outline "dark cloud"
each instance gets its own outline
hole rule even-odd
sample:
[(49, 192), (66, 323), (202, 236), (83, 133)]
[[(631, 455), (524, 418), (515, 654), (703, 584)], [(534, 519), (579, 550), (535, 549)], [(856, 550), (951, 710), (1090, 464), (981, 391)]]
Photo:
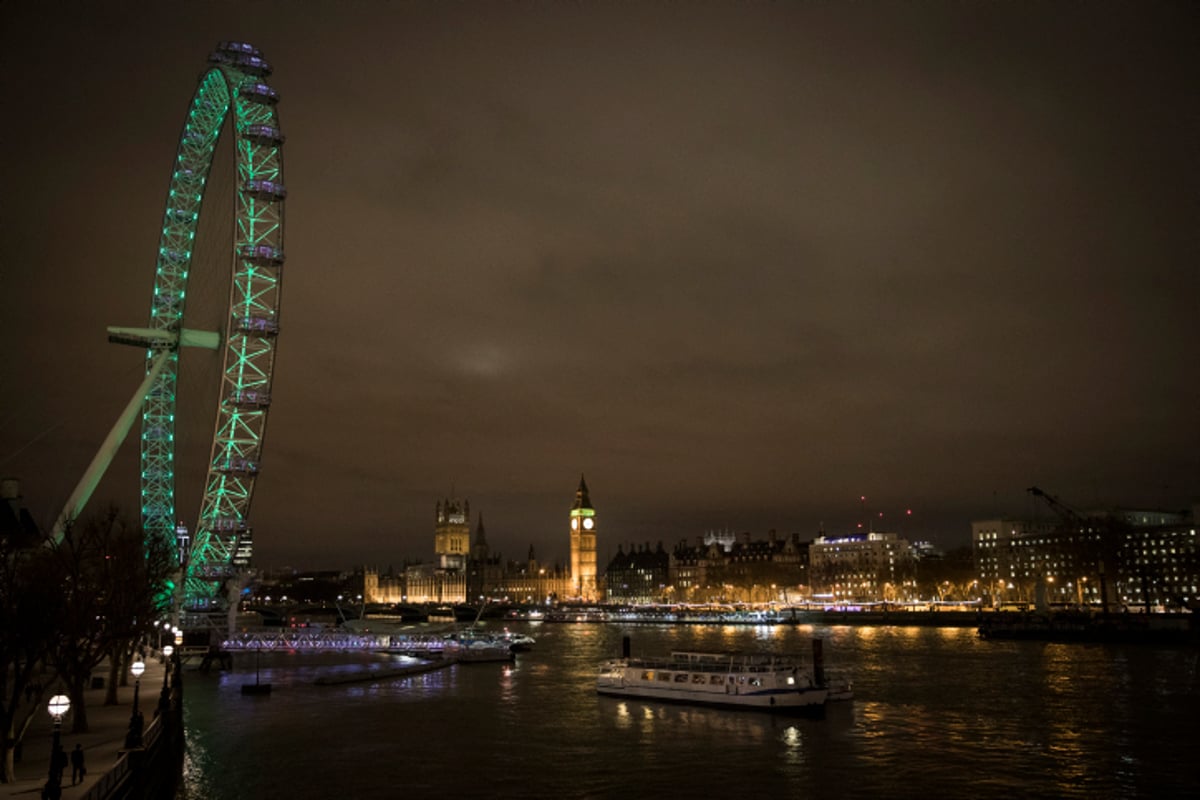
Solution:
[[(140, 358), (104, 342), (103, 327), (145, 318), (164, 188), (185, 108), (209, 49), (221, 38), (252, 40), (275, 65), (286, 143), (288, 259), (274, 404), (253, 516), (264, 561), (340, 564), (430, 555), (433, 502), (454, 489), (485, 514), (492, 544), (519, 558), (532, 542), (545, 558), (567, 556), (563, 522), (579, 472), (586, 471), (610, 541), (673, 541), (712, 529), (842, 530), (862, 518), (861, 495), (887, 520), (913, 506), (906, 534), (962, 543), (972, 515), (1027, 512), (1024, 488), (1035, 481), (1077, 505), (1126, 503), (1174, 507), (1197, 501), (1200, 470), (1194, 318), (1198, 283), (1195, 10), (1190, 4), (741, 4), (257, 3), (62, 5), (21, 2), (1, 6), (6, 108), (0, 263), (5, 293), (0, 472), (19, 475), (34, 510), (50, 519), (138, 379)], [(97, 495), (136, 508), (136, 454), (123, 453)], [(195, 313), (221, 313), (220, 257), (200, 270)], [(212, 367), (196, 356), (188, 401), (202, 417)], [(225, 218), (232, 189), (211, 188), (206, 215)], [(203, 451), (203, 421), (186, 447)]]

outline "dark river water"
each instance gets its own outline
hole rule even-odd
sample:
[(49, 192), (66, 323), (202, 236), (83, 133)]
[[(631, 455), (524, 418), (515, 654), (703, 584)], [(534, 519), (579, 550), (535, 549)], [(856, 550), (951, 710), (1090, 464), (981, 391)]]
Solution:
[[(181, 800), (249, 798), (494, 798), (929, 797), (944, 798), (1031, 797), (1193, 797), (1200, 793), (1200, 656), (1196, 649), (981, 641), (971, 628), (675, 626), (552, 624), (512, 625), (536, 638), (538, 644), (511, 664), (468, 664), (402, 679), (331, 686), (314, 686), (316, 676), (388, 659), (384, 656), (280, 653), (261, 656), (261, 680), (275, 686), (270, 697), (241, 696), (241, 683), (254, 681), (255, 658), (243, 655), (232, 673), (186, 673), (185, 703), (188, 746)], [(856, 700), (829, 706), (823, 718), (796, 718), (604, 698), (595, 695), (595, 673), (602, 658), (618, 654), (627, 634), (636, 653), (657, 654), (675, 650), (766, 650), (810, 654), (812, 636), (823, 637), (827, 664), (853, 676)]]

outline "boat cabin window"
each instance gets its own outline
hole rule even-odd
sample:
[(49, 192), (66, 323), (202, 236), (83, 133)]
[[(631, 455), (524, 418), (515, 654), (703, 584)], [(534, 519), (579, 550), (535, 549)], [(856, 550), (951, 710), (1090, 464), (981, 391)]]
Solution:
[(667, 672), (658, 672), (658, 680), (660, 681), (669, 682), (671, 679), (671, 673)]
[(704, 674), (696, 674), (692, 676), (692, 682), (698, 684), (702, 684), (706, 682)]
[(687, 682), (688, 678), (687, 673), (678, 673), (674, 675), (674, 682)]
[(654, 671), (644, 671), (640, 679), (648, 681), (654, 680)]
[(761, 686), (762, 682), (760, 678), (755, 677), (755, 678), (750, 679), (750, 685), (755, 686)]
[(710, 683), (714, 685), (721, 685), (723, 682), (722, 676), (718, 675), (712, 675), (710, 678)]

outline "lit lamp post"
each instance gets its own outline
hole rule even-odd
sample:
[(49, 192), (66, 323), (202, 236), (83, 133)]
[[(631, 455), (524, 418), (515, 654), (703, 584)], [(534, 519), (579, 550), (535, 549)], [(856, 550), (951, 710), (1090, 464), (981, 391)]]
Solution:
[(68, 711), (70, 707), (70, 699), (64, 695), (55, 695), (49, 700), (47, 708), (54, 721), (52, 740), (52, 748), (47, 782), (43, 791), (43, 797), (53, 800), (58, 800), (61, 796), (61, 785), (62, 771), (65, 766), (65, 754), (61, 756), (60, 733), (62, 718)]
[(166, 712), (170, 706), (170, 696), (168, 682), (171, 669), (171, 657), (174, 651), (173, 646), (169, 644), (162, 648), (162, 652), (164, 659), (164, 668), (163, 683), (159, 701), (159, 709), (160, 713)]
[(142, 731), (143, 723), (138, 708), (138, 703), (140, 683), (140, 677), (143, 673), (145, 668), (144, 662), (139, 659), (132, 663), (130, 669), (135, 678), (135, 683), (132, 708), (130, 722), (125, 744), (126, 749), (140, 748), (142, 744)]

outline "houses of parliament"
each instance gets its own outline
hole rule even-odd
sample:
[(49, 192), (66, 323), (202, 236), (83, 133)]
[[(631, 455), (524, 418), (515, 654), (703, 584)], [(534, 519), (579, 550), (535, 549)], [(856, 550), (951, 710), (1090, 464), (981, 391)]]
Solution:
[(481, 597), (506, 598), (519, 602), (539, 602), (545, 600), (575, 600), (592, 603), (599, 599), (597, 579), (597, 544), (598, 520), (590, 499), (586, 482), (582, 474), (569, 512), (570, 568), (540, 563), (531, 546), (526, 561), (505, 561), (490, 552), (482, 515), (478, 518), (473, 540), (470, 534), (470, 502), (448, 497), (436, 504), (434, 526), (434, 562), (407, 566), (400, 575), (382, 576), (370, 569), (364, 570), (363, 600), (368, 603), (465, 603)]

